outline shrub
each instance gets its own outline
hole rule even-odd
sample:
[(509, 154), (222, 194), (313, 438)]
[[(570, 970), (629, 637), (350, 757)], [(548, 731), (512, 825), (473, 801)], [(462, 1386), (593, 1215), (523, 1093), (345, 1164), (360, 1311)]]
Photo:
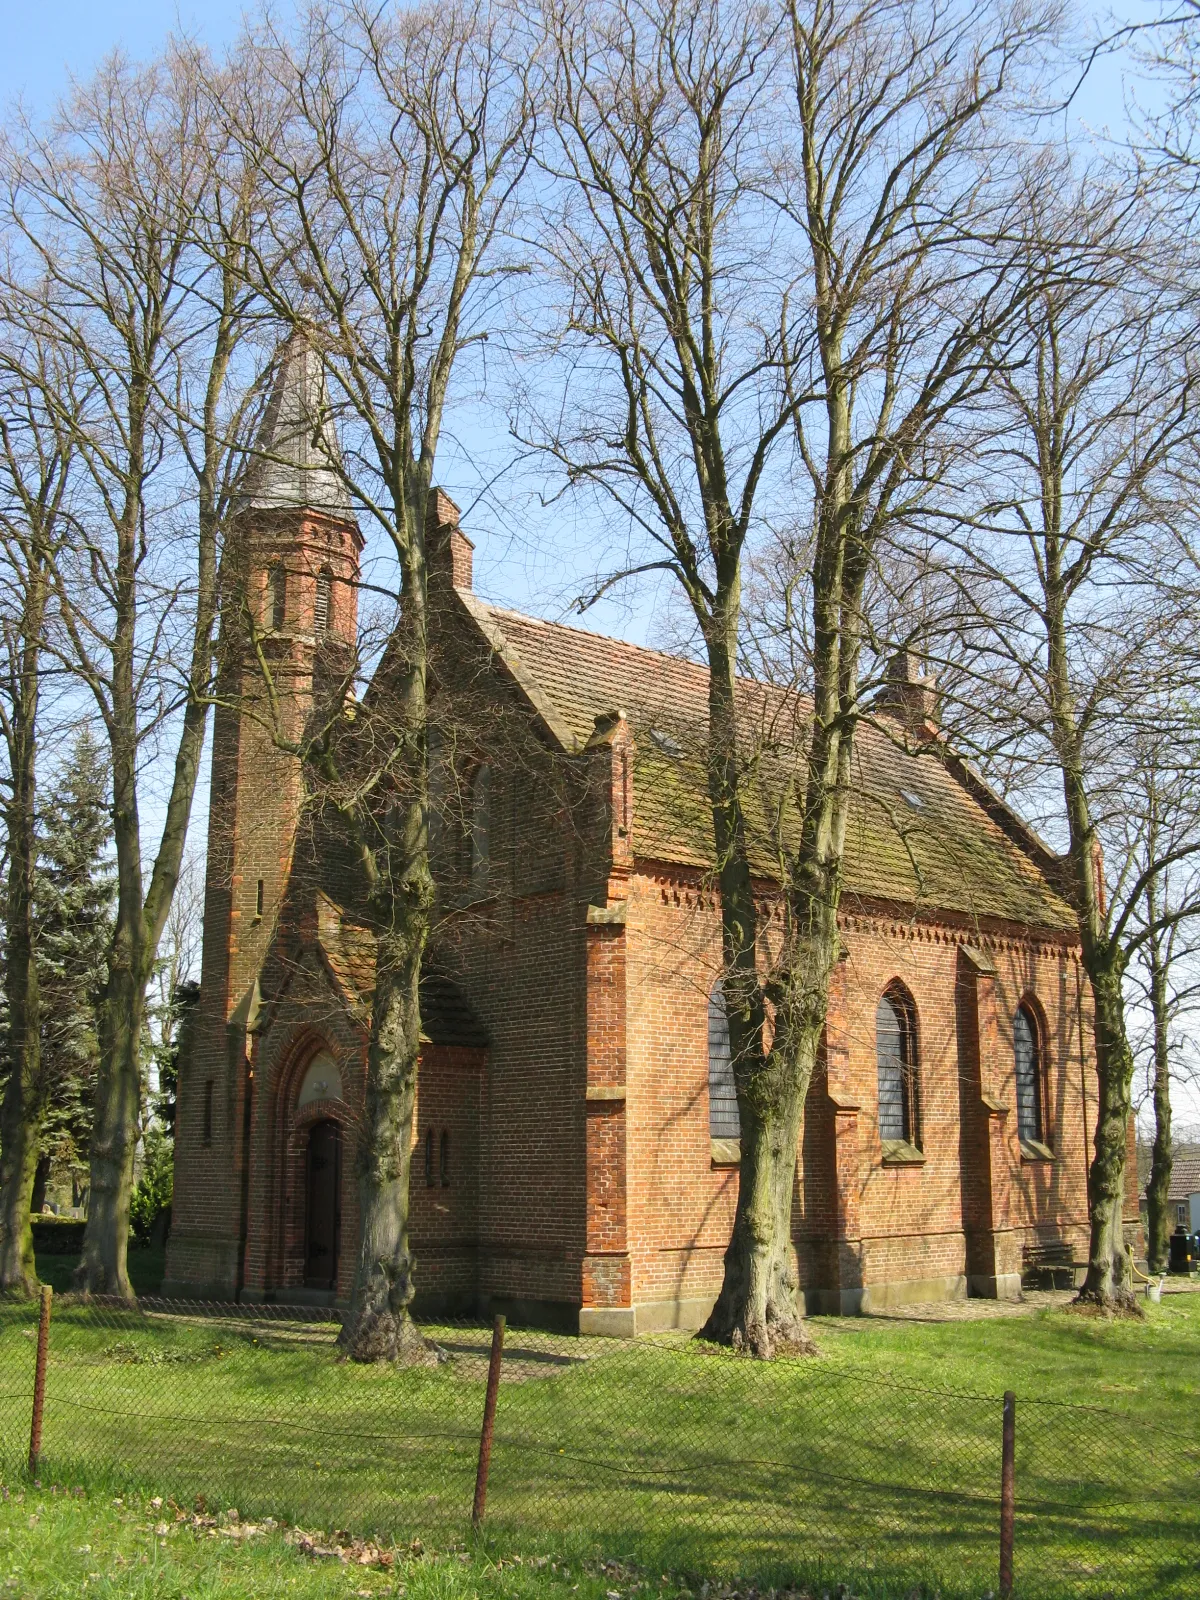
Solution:
[(151, 1127), (144, 1136), (142, 1171), (134, 1190), (131, 1202), (131, 1233), (136, 1243), (148, 1245), (158, 1223), (170, 1210), (173, 1197), (173, 1142), (161, 1128)]

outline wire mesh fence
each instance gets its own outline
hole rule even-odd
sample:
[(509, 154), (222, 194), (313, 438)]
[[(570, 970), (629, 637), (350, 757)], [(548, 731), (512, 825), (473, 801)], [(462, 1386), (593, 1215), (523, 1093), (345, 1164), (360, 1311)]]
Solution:
[[(826, 1359), (754, 1363), (691, 1341), (591, 1339), (510, 1329), (501, 1366), (487, 1493), (487, 1533), (519, 1547), (634, 1562), (645, 1568), (748, 1583), (908, 1594), (913, 1589), (976, 1597), (997, 1590), (1001, 1492), (1002, 1398), (920, 1386)], [(45, 1482), (153, 1492), (175, 1500), (369, 1537), (446, 1547), (467, 1537), (475, 1490), (492, 1330), (465, 1324), (425, 1327), (436, 1353), (429, 1366), (397, 1370), (338, 1361), (335, 1311), (143, 1301), (138, 1305), (56, 1302), (48, 1342), (38, 1473)], [(1200, 1586), (1200, 1425), (1184, 1413), (1176, 1430), (1143, 1424), (1135, 1415), (1017, 1397), (1015, 1446), (1014, 1591), (1018, 1596), (1195, 1596)], [(36, 1306), (0, 1310), (0, 1471), (10, 1480), (26, 1469), (38, 1345)]]

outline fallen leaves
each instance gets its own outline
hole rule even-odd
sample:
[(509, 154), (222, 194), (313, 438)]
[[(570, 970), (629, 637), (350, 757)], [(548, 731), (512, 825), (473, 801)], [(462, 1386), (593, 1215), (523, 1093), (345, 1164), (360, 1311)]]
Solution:
[[(289, 1528), (284, 1533), (285, 1541), (307, 1556), (338, 1559), (344, 1564), (389, 1569), (395, 1565), (395, 1552), (381, 1547), (373, 1541), (356, 1538), (345, 1532), (323, 1533), (308, 1532), (299, 1528)], [(414, 1542), (413, 1554), (420, 1554), (419, 1540)]]

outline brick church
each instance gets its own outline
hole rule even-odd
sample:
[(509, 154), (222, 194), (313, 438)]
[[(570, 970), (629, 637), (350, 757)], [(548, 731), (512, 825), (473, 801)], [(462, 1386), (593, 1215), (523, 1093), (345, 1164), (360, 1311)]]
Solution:
[[(490, 1311), (601, 1334), (699, 1327), (717, 1294), (738, 1191), (739, 1129), (719, 980), (719, 928), (698, 747), (704, 736), (707, 673), (691, 661), (494, 607), (472, 592), (472, 547), (450, 499), (439, 492), (428, 531), (432, 680), (444, 706), (469, 693), (475, 734), (445, 739), (433, 766), (431, 853), (439, 898), (422, 984), (423, 1038), (413, 1139), (412, 1218), (420, 1313)], [(930, 687), (900, 663), (876, 718), (861, 727), (841, 918), (843, 954), (834, 974), (823, 1055), (807, 1101), (793, 1204), (793, 1238), (808, 1311), (845, 1313), (943, 1297), (1016, 1295), (1030, 1250), (1057, 1245), (1087, 1258), (1086, 1178), (1096, 1103), (1090, 1009), (1072, 912), (1059, 890), (1056, 857), (938, 737)], [(164, 1293), (248, 1301), (330, 1302), (348, 1296), (358, 1248), (355, 1164), (373, 978), (372, 936), (356, 912), (355, 874), (338, 830), (303, 805), (299, 764), (274, 744), (261, 705), (263, 675), (226, 617), (224, 686), (215, 715), (201, 988), (180, 1061), (174, 1215)], [(338, 446), (319, 416), (319, 365), (301, 343), (286, 345), (232, 542), (285, 728), (302, 729), (329, 663), (348, 659), (356, 636), (361, 535), (332, 460)], [(772, 731), (776, 765), (799, 700), (746, 683), (746, 722)], [(767, 943), (781, 913), (764, 832), (759, 889)]]

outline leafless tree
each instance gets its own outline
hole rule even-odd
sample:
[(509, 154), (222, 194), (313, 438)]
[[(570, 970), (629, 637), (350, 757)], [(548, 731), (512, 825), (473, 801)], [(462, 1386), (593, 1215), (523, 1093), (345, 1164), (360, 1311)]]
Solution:
[[(710, 672), (706, 769), (722, 915), (723, 978), (742, 1129), (738, 1208), (721, 1292), (705, 1333), (763, 1355), (803, 1340), (789, 1230), (800, 1120), (822, 1033), (838, 941), (836, 924), (856, 722), (860, 714), (863, 593), (876, 551), (921, 506), (939, 476), (944, 422), (984, 387), (996, 344), (1023, 291), (1005, 243), (1005, 117), (1054, 40), (1054, 7), (916, 4), (887, 0), (805, 0), (754, 8), (615, 0), (602, 5), (548, 5), (558, 67), (553, 132), (543, 159), (558, 196), (544, 233), (564, 294), (554, 348), (570, 371), (565, 404), (530, 395), (524, 426), (577, 486), (594, 486), (616, 506), (636, 541), (625, 575), (657, 566), (674, 574), (690, 607)], [(780, 866), (787, 907), (782, 945), (764, 976), (749, 847), (750, 730), (736, 683), (743, 561), (766, 514), (811, 528), (809, 715), (796, 730), (787, 806), (796, 820)]]
[[(382, 533), (398, 570), (398, 604), (369, 698), (356, 710), (353, 740), (334, 717), (299, 749), (310, 791), (349, 829), (366, 888), (366, 916), (375, 938), (376, 970), (368, 1054), (365, 1124), (358, 1155), (362, 1232), (352, 1311), (342, 1342), (357, 1360), (422, 1357), (422, 1345), (409, 1316), (414, 1274), (408, 1231), (411, 1131), (420, 1035), (419, 976), (435, 896), (428, 855), (429, 605), (426, 552), (429, 498), (451, 381), (465, 349), (484, 340), (502, 299), (508, 263), (500, 244), (526, 164), (533, 61), (503, 7), (472, 3), (404, 10), (348, 1), (308, 6), (290, 31), (267, 19), (255, 29), (245, 48), (244, 93), (220, 98), (228, 128), (271, 196), (275, 232), (254, 257), (251, 279), (265, 306), (285, 329), (302, 330), (321, 360), (329, 402), (342, 431), (341, 471), (355, 509)], [(344, 694), (355, 669), (350, 665), (340, 677)]]
[[(1195, 379), (1186, 299), (1165, 293), (1159, 237), (1138, 185), (1114, 174), (1074, 173), (1064, 163), (1048, 184), (1043, 173), (1029, 188), (1024, 227), (1030, 270), (1040, 285), (992, 391), (995, 407), (991, 440), (976, 456), (983, 507), (973, 522), (964, 510), (959, 526), (971, 573), (958, 646), (961, 658), (980, 648), (964, 681), (975, 715), (992, 706), (995, 757), (1020, 756), (1035, 803), (1053, 790), (1067, 845), (1064, 883), (1078, 913), (1083, 958), (1094, 1000), (1099, 1108), (1089, 1186), (1091, 1241), (1085, 1299), (1130, 1305), (1130, 1266), (1122, 1228), (1126, 1142), (1134, 1061), (1126, 1027), (1124, 985), (1130, 960), (1186, 911), (1178, 906), (1146, 916), (1149, 900), (1161, 900), (1162, 875), (1197, 850), (1195, 831), (1128, 854), (1116, 846), (1106, 881), (1100, 846), (1138, 789), (1128, 753), (1137, 749), (1191, 748), (1188, 688), (1194, 664), (1195, 593), (1190, 549), (1191, 497), (1185, 477), (1196, 441)], [(984, 638), (972, 628), (968, 612), (980, 604), (987, 616)]]
[[(1195, 717), (1164, 716), (1165, 737), (1135, 735), (1120, 804), (1109, 808), (1115, 824), (1106, 829), (1105, 856), (1109, 876), (1117, 882), (1112, 898), (1120, 904), (1128, 886), (1141, 882), (1144, 895), (1129, 919), (1130, 947), (1125, 986), (1132, 1015), (1131, 1042), (1138, 1066), (1143, 1070), (1155, 1120), (1148, 1189), (1147, 1259), (1151, 1272), (1166, 1270), (1170, 1224), (1168, 1198), (1173, 1166), (1172, 1083), (1183, 1075), (1181, 1030), (1200, 1002), (1196, 941), (1200, 904), (1200, 811), (1196, 789), (1197, 752), (1191, 731)], [(1146, 1020), (1139, 1039), (1136, 1024), (1139, 1015)]]
[(7, 1035), (4, 1045), (6, 1079), (0, 1111), (0, 1293), (33, 1293), (37, 1282), (29, 1217), (48, 1087), (40, 1052), (41, 1028), (34, 905), (37, 858), (37, 782), (45, 715), (46, 633), (53, 611), (53, 570), (64, 543), (71, 534), (73, 443), (71, 427), (45, 399), (48, 388), (70, 389), (70, 354), (42, 341), (6, 319), (0, 303), (0, 618), (0, 727), (7, 767), (0, 793), (6, 841), (7, 873), (4, 934)]
[[(26, 124), (4, 155), (4, 217), (20, 259), (44, 273), (49, 291), (20, 308), (26, 325), (72, 357), (71, 386), (46, 388), (40, 400), (69, 434), (88, 488), (74, 540), (52, 575), (63, 635), (62, 657), (91, 701), (110, 745), (118, 890), (116, 923), (99, 1014), (100, 1059), (91, 1150), (91, 1200), (79, 1281), (84, 1290), (130, 1296), (126, 1265), (128, 1218), (140, 1102), (140, 1060), (147, 988), (179, 874), (200, 761), (211, 685), (219, 538), (228, 502), (237, 428), (224, 397), (243, 312), (240, 270), (199, 248), (205, 222), (217, 213), (217, 195), (235, 216), (249, 204), (240, 174), (228, 171), (189, 56), (176, 54), (141, 70), (115, 59), (65, 103), (47, 132)], [(151, 747), (166, 751), (169, 779), (161, 835), (146, 871), (141, 791)], [(191, 482), (195, 515), (182, 510)]]

